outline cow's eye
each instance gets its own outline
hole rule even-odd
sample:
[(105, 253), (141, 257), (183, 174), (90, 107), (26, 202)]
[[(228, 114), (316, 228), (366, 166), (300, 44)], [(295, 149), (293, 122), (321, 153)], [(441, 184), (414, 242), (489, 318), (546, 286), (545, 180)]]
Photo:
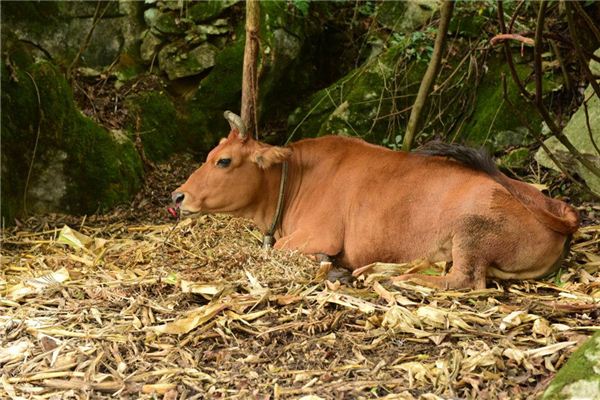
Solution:
[(219, 167), (224, 168), (228, 167), (230, 165), (231, 161), (231, 159), (229, 158), (222, 158), (218, 160), (216, 165)]

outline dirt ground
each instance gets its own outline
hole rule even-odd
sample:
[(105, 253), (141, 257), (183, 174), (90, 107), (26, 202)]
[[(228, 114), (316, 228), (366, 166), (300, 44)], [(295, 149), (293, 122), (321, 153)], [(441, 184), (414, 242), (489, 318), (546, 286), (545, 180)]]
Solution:
[(388, 277), (423, 265), (376, 265), (370, 273), (353, 280), (347, 273), (332, 271), (296, 253), (261, 250), (259, 233), (248, 221), (216, 215), (182, 220), (176, 226), (165, 210), (169, 192), (189, 173), (189, 160), (180, 160), (156, 167), (136, 201), (107, 215), (83, 218), (58, 215), (23, 220), (20, 226), (3, 230), (0, 277), (0, 398), (25, 399), (198, 399), (354, 399), (473, 398), (524, 399), (539, 396), (576, 347), (599, 327), (600, 277), (600, 208), (588, 205), (581, 207), (587, 225), (575, 236), (570, 254), (559, 273), (545, 280), (517, 282), (489, 282), (486, 291), (435, 291), (408, 283), (390, 284)]

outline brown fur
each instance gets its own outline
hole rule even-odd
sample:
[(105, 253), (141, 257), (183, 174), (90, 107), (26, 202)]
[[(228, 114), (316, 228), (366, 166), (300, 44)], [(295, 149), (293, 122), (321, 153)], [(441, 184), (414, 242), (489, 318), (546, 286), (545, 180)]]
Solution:
[[(276, 234), (276, 248), (296, 249), (308, 254), (328, 255), (347, 268), (355, 269), (373, 262), (405, 262), (424, 257), (430, 261), (453, 261), (453, 268), (446, 276), (402, 275), (394, 279), (411, 281), (438, 288), (485, 288), (486, 277), (506, 279), (526, 279), (539, 277), (549, 272), (561, 255), (566, 239), (578, 226), (577, 212), (567, 204), (546, 197), (529, 185), (488, 169), (484, 170), (444, 157), (393, 151), (355, 139), (333, 136), (299, 141), (286, 148), (270, 146), (250, 139), (241, 141), (233, 130), (208, 156), (206, 161), (176, 192), (186, 195), (180, 209), (185, 212), (222, 212), (252, 218), (264, 232), (272, 222), (278, 197), (282, 161), (288, 159), (289, 168), (282, 219)], [(216, 161), (224, 157), (231, 158), (231, 166), (219, 168)]]

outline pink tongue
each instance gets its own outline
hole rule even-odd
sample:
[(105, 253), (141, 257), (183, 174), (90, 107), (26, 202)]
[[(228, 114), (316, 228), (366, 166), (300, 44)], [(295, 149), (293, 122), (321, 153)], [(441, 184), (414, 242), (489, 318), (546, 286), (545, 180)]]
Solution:
[(178, 210), (172, 207), (168, 207), (167, 210), (171, 215), (173, 218), (177, 218), (178, 216)]

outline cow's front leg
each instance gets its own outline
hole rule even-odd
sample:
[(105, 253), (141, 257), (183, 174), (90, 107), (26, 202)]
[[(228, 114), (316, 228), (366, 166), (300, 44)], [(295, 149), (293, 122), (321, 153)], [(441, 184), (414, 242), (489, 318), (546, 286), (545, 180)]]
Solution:
[(317, 237), (304, 231), (298, 230), (291, 234), (277, 239), (277, 240), (273, 248), (278, 249), (297, 250), (306, 255), (315, 257), (317, 261), (329, 261), (341, 251), (341, 245), (338, 245), (333, 241), (325, 237)]

